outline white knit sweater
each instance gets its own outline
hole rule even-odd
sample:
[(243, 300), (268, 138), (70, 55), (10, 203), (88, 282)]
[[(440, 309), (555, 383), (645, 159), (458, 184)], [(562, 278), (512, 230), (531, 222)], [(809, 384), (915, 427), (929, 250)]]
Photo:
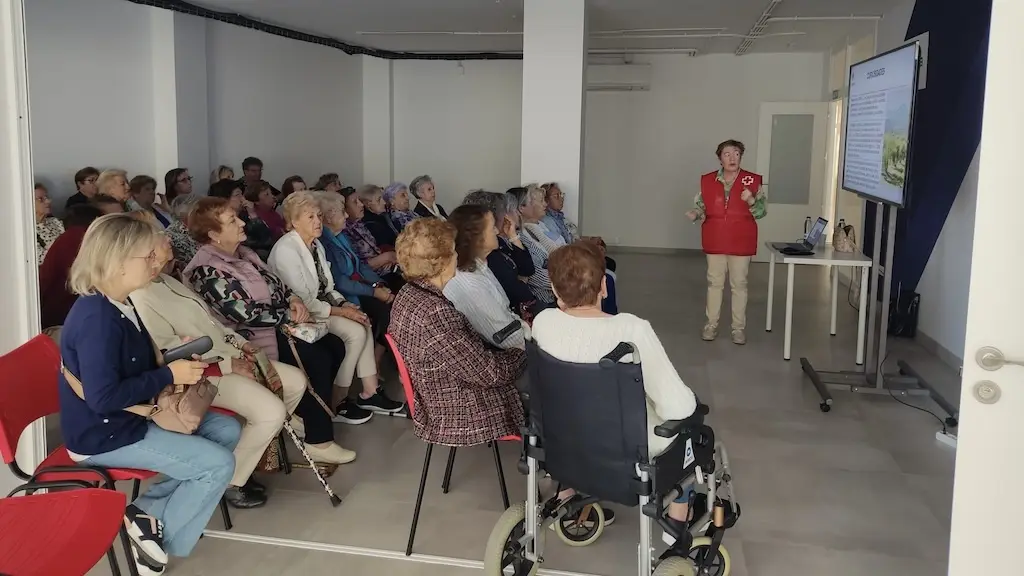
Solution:
[[(673, 439), (658, 438), (653, 431), (655, 427), (668, 420), (682, 419), (692, 415), (696, 408), (696, 399), (692, 391), (683, 383), (649, 322), (627, 313), (598, 318), (582, 318), (571, 316), (558, 309), (547, 309), (536, 316), (532, 327), (534, 340), (543, 351), (563, 361), (581, 363), (596, 363), (621, 342), (632, 342), (640, 352), (645, 395), (646, 395), (649, 452), (652, 457), (665, 450)], [(629, 363), (633, 359), (629, 354), (622, 360)]]

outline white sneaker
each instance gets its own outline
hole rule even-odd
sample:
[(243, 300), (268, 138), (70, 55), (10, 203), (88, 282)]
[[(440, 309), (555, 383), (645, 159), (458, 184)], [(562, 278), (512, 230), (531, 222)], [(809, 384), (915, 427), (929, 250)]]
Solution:
[(314, 461), (319, 463), (340, 465), (350, 463), (356, 459), (356, 452), (344, 448), (333, 442), (323, 448), (317, 447), (307, 444), (304, 445), (307, 452)]
[(747, 340), (745, 334), (744, 330), (734, 329), (732, 332), (732, 343), (739, 345), (745, 345)]
[(713, 341), (717, 336), (717, 326), (710, 324), (706, 324), (702, 331), (702, 339), (705, 341)]
[(152, 564), (140, 557), (138, 549), (134, 546), (131, 546), (134, 560), (139, 576), (159, 576), (166, 573), (166, 566), (160, 565)]

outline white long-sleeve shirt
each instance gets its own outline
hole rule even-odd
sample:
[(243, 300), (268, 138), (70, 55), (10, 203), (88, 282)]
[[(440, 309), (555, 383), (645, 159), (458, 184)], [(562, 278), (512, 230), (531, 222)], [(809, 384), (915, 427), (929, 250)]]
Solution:
[[(455, 276), (444, 287), (443, 294), (470, 322), (474, 329), (488, 342), (502, 349), (525, 349), (525, 341), (529, 336), (529, 327), (517, 316), (511, 312), (509, 300), (497, 279), (484, 261), (478, 259), (475, 271), (458, 270)], [(502, 342), (498, 343), (494, 341), (494, 335), (509, 326), (516, 323), (521, 326)]]
[[(581, 318), (569, 315), (558, 309), (547, 309), (537, 315), (532, 326), (533, 338), (543, 351), (562, 361), (580, 363), (596, 363), (621, 342), (629, 342), (637, 347), (640, 357), (646, 398), (649, 452), (652, 457), (664, 451), (674, 439), (657, 437), (653, 429), (666, 421), (683, 419), (693, 414), (696, 408), (696, 396), (682, 381), (649, 322), (631, 314), (623, 313), (613, 316), (594, 318)], [(621, 361), (632, 362), (632, 355), (628, 355)]]

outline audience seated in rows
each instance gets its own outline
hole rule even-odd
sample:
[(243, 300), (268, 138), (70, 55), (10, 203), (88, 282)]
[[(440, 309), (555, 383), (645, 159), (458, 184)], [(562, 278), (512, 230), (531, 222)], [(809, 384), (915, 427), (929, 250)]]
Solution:
[(393, 182), (384, 189), (383, 198), (389, 221), (395, 232), (396, 236), (403, 230), (406, 225), (419, 216), (411, 208), (410, 204), (411, 202), (408, 188), (405, 184), (398, 182)]
[(243, 187), (244, 181), (222, 180), (210, 187), (208, 196), (225, 199), (230, 207), (243, 223), (245, 231), (245, 246), (253, 250), (265, 261), (274, 243), (274, 239), (269, 227), (259, 217), (255, 211), (254, 205), (244, 197)]
[[(301, 298), (293, 293), (260, 259), (254, 251), (242, 245), (246, 237), (243, 223), (232, 206), (224, 198), (201, 198), (189, 216), (189, 231), (201, 247), (184, 271), (184, 278), (197, 294), (205, 300), (221, 323), (244, 336), (249, 342), (263, 350), (270, 359), (297, 366), (300, 359), (312, 388), (323, 398), (330, 399), (335, 377), (344, 359), (345, 351), (342, 341), (330, 333), (310, 344), (295, 337), (291, 343), (278, 328), (288, 324), (302, 324), (310, 321), (310, 315)], [(335, 444), (331, 417), (310, 394), (305, 394), (295, 412), (301, 419), (306, 449), (315, 461), (332, 464), (344, 464), (355, 460), (356, 454)], [(298, 357), (292, 351), (293, 344)]]
[(230, 410), (245, 419), (238, 445), (234, 448), (235, 469), (225, 496), (229, 504), (237, 508), (252, 508), (266, 504), (265, 488), (251, 477), (270, 443), (275, 441), (288, 415), (294, 411), (306, 391), (306, 379), (298, 368), (264, 358), (272, 367), (278, 378), (267, 386), (276, 386), (281, 396), (257, 382), (257, 350), (239, 334), (216, 321), (205, 301), (169, 273), (173, 262), (169, 239), (164, 235), (158, 240), (155, 250), (154, 278), (151, 283), (132, 292), (130, 298), (140, 319), (159, 349), (171, 349), (188, 340), (209, 336), (214, 344), (209, 357), (218, 356), (224, 359), (217, 365), (220, 375), (208, 378), (219, 389), (212, 405)]
[[(593, 243), (577, 242), (555, 250), (549, 260), (553, 288), (558, 298), (558, 308), (543, 311), (533, 320), (533, 337), (540, 349), (561, 361), (594, 364), (621, 342), (635, 343), (642, 357), (643, 382), (647, 401), (648, 445), (652, 458), (670, 446), (672, 438), (661, 438), (654, 433), (654, 428), (668, 420), (678, 420), (688, 418), (696, 410), (696, 399), (693, 393), (682, 381), (649, 322), (630, 314), (609, 315), (601, 310), (601, 300), (607, 297), (605, 265), (601, 251)], [(688, 492), (669, 506), (669, 517), (682, 523), (688, 519)], [(629, 354), (622, 361), (629, 362), (634, 360)]]
[(416, 436), (428, 442), (450, 446), (477, 445), (518, 433), (523, 423), (523, 409), (515, 383), (525, 372), (526, 353), (519, 349), (500, 350), (485, 344), (469, 322), (443, 294), (444, 287), (456, 274), (455, 229), (450, 223), (434, 218), (421, 218), (410, 223), (398, 238), (397, 247), (399, 262), (408, 282), (398, 293), (393, 306), (390, 332), (405, 362), (414, 385), (414, 425)]
[(101, 172), (96, 182), (98, 192), (97, 196), (104, 196), (112, 198), (122, 205), (122, 211), (126, 212), (131, 210), (127, 202), (131, 199), (131, 190), (126, 170), (116, 168), (111, 168)]
[(537, 189), (531, 190), (526, 187), (517, 187), (510, 189), (507, 193), (515, 198), (518, 212), (520, 238), (524, 246), (529, 253), (534, 265), (534, 273), (527, 278), (527, 283), (537, 299), (547, 305), (554, 303), (555, 299), (551, 289), (551, 284), (547, 268), (548, 264), (548, 252), (537, 238), (544, 235), (536, 226), (544, 212), (543, 199)]
[(294, 175), (285, 179), (284, 183), (282, 184), (280, 196), (277, 198), (279, 214), (281, 211), (280, 206), (289, 195), (297, 191), (305, 190), (307, 187), (305, 181), (301, 176)]
[(94, 222), (83, 239), (81, 250), (71, 269), (70, 287), (78, 297), (61, 331), (61, 356), (66, 373), (81, 383), (82, 398), (73, 391), (64, 373), (60, 377), (60, 419), (63, 438), (72, 458), (84, 465), (151, 470), (161, 475), (126, 509), (125, 521), (141, 574), (161, 574), (169, 556), (185, 557), (193, 550), (235, 471), (234, 451), (239, 442), (241, 428), (234, 418), (208, 412), (192, 436), (166, 431), (145, 418), (124, 410), (135, 405), (148, 403), (169, 384), (192, 385), (202, 377), (206, 364), (191, 360), (178, 360), (162, 366), (146, 326), (139, 320), (128, 295), (149, 284), (153, 277), (157, 232), (150, 224), (127, 215), (107, 215)]
[(312, 189), (315, 191), (340, 192), (343, 187), (341, 183), (340, 176), (336, 173), (325, 173), (320, 176)]
[[(361, 259), (367, 262), (379, 276), (385, 277), (392, 275), (398, 271), (397, 258), (394, 250), (383, 250), (363, 221), (365, 209), (359, 194), (353, 188), (347, 187), (340, 190), (345, 199), (345, 208), (349, 219), (343, 232)], [(396, 291), (400, 286), (389, 284)]]
[(194, 178), (190, 174), (188, 169), (179, 167), (166, 172), (164, 180), (165, 186), (162, 200), (159, 204), (168, 205), (178, 196), (192, 194), (194, 190), (193, 185)]
[(155, 179), (147, 175), (137, 175), (130, 180), (129, 185), (131, 197), (128, 202), (129, 209), (141, 211), (151, 214), (160, 227), (165, 229), (173, 222), (173, 217), (158, 204), (156, 191), (157, 183)]
[(210, 183), (211, 185), (225, 179), (231, 180), (235, 180), (235, 172), (230, 166), (224, 165), (220, 165), (211, 172)]
[(68, 283), (71, 267), (77, 256), (83, 239), (90, 224), (104, 214), (96, 207), (89, 204), (74, 204), (66, 213), (64, 220), (64, 231), (50, 247), (39, 269), (39, 279), (41, 318), (41, 328), (61, 326), (78, 297), (69, 291)]
[(455, 248), (457, 255), (457, 270), (454, 277), (444, 286), (443, 293), (466, 318), (483, 339), (490, 344), (502, 349), (516, 348), (525, 350), (525, 342), (529, 337), (529, 326), (511, 311), (508, 298), (487, 263), (487, 257), (499, 247), (494, 215), (488, 208), (478, 205), (462, 205), (453, 210), (448, 221), (456, 228)]
[(200, 247), (191, 235), (187, 226), (190, 213), (200, 198), (197, 194), (178, 195), (171, 203), (171, 212), (176, 220), (164, 231), (169, 238), (174, 260), (174, 274), (179, 277), (184, 269), (192, 259)]
[[(557, 183), (551, 182), (541, 186), (546, 195), (547, 207), (545, 215), (541, 220), (546, 227), (546, 231), (549, 237), (560, 245), (570, 244), (577, 241), (586, 240), (596, 243), (604, 251), (606, 247), (604, 240), (599, 237), (584, 237), (580, 235), (576, 224), (563, 213), (564, 201), (564, 195)], [(605, 254), (606, 269), (614, 275), (616, 268), (616, 261)]]
[(415, 213), (423, 217), (434, 217), (443, 220), (447, 220), (448, 215), (442, 205), (436, 203), (436, 191), (434, 183), (430, 176), (426, 175), (416, 177), (412, 180), (409, 186), (409, 190), (417, 200), (417, 204), (415, 208)]
[(360, 188), (359, 193), (360, 200), (364, 207), (363, 223), (374, 238), (377, 245), (384, 250), (393, 250), (399, 232), (389, 216), (383, 196), (383, 190), (377, 185), (367, 185)]
[(277, 199), (274, 195), (269, 184), (263, 180), (246, 185), (245, 199), (253, 205), (253, 210), (258, 219), (264, 223), (270, 231), (270, 236), (274, 242), (285, 234), (285, 222), (283, 216), (276, 211)]
[[(290, 231), (275, 244), (268, 261), (269, 267), (305, 305), (314, 321), (325, 322), (329, 332), (344, 341), (346, 355), (333, 383), (336, 388), (346, 392), (351, 385), (354, 376), (360, 378), (361, 390), (354, 403), (343, 401), (335, 403), (338, 418), (345, 423), (358, 424), (368, 421), (373, 413), (393, 413), (402, 410), (402, 404), (389, 399), (379, 390), (378, 363), (374, 353), (375, 340), (368, 315), (336, 290), (324, 248), (319, 239), (322, 234), (321, 208), (313, 193), (302, 190), (290, 195), (283, 204), (286, 224)], [(339, 400), (345, 398), (346, 394), (340, 394)]]
[[(247, 157), (242, 162), (242, 167), (243, 177), (241, 183), (243, 188), (251, 184), (254, 184), (263, 180), (263, 170), (264, 164), (259, 158), (253, 157)], [(281, 195), (280, 191), (271, 186), (272, 193), (276, 198)]]
[(36, 183), (34, 189), (34, 206), (36, 241), (36, 253), (37, 265), (41, 265), (48, 251), (56, 240), (65, 230), (64, 224), (57, 218), (52, 215), (51, 210), (52, 203), (47, 189), (42, 183)]
[(68, 198), (65, 204), (65, 211), (74, 205), (88, 203), (98, 192), (96, 182), (100, 174), (99, 170), (91, 166), (87, 166), (77, 171), (74, 176), (74, 180), (76, 188), (76, 193)]

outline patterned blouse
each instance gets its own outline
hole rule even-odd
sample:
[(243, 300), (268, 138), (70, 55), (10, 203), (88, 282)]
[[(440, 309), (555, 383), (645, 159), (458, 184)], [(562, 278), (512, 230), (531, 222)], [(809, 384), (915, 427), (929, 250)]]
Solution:
[(48, 216), (36, 224), (36, 245), (37, 265), (41, 265), (47, 252), (56, 239), (64, 232), (64, 225), (60, 220), (52, 216)]
[[(293, 294), (278, 277), (268, 270), (259, 267), (259, 273), (271, 290), (271, 299), (269, 303), (256, 301), (245, 289), (241, 281), (228, 273), (209, 265), (195, 267), (187, 279), (194, 291), (228, 320), (245, 326), (256, 327), (275, 327), (283, 323), (288, 319), (289, 301)], [(243, 329), (238, 332), (248, 338)]]
[(535, 273), (527, 278), (527, 283), (532, 293), (541, 301), (547, 303), (555, 302), (555, 297), (552, 290), (550, 277), (547, 269), (548, 265), (548, 253), (527, 234), (521, 234), (519, 237), (524, 246), (530, 254), (535, 267)]
[[(362, 221), (354, 221), (349, 219), (346, 224), (345, 228), (342, 232), (356, 251), (361, 260), (366, 262), (382, 253), (374, 237), (370, 231)], [(377, 273), (382, 275), (396, 271), (397, 267), (391, 264), (375, 269)]]
[(400, 290), (393, 305), (389, 331), (406, 363), (414, 388), (413, 418), (416, 435), (427, 442), (450, 446), (478, 445), (508, 435), (518, 434), (523, 421), (523, 408), (514, 382), (525, 372), (526, 354), (521, 349), (498, 350), (486, 345), (469, 322), (435, 286), (413, 280)]
[(170, 241), (174, 259), (174, 271), (179, 275), (182, 270), (186, 267), (195, 255), (199, 248), (198, 243), (193, 239), (184, 223), (176, 219), (165, 231)]

